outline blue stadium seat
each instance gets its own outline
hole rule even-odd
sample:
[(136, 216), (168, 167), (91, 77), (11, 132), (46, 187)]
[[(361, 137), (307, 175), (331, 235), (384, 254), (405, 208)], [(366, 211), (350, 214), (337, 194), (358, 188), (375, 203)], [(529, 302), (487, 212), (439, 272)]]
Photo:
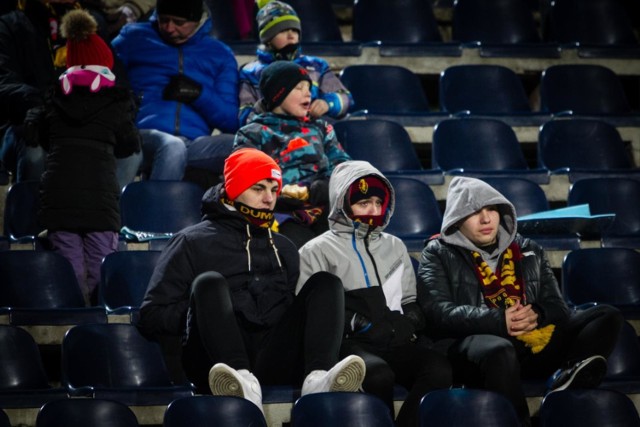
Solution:
[(610, 227), (602, 231), (601, 236), (602, 247), (626, 247), (634, 249), (640, 248), (640, 180), (619, 177), (583, 178), (572, 184), (567, 200), (569, 206), (588, 204), (590, 208), (591, 214), (616, 214)]
[(198, 427), (221, 426), (240, 426), (263, 427), (267, 426), (264, 416), (256, 405), (244, 398), (228, 396), (206, 396), (202, 395), (177, 399), (169, 404), (164, 416), (163, 427)]
[(565, 427), (569, 426), (592, 427), (612, 427), (616, 426), (635, 427), (640, 426), (640, 418), (632, 400), (623, 393), (611, 390), (599, 389), (568, 389), (548, 394), (543, 400), (539, 412), (539, 427)]
[(104, 258), (101, 268), (101, 281), (98, 291), (98, 302), (107, 309), (107, 314), (127, 314), (131, 316), (131, 321), (135, 323), (149, 281), (161, 252), (153, 250), (146, 251), (122, 251), (111, 253)]
[(80, 397), (91, 397), (115, 400), (130, 405), (148, 406), (153, 405), (166, 405), (178, 398), (192, 396), (194, 387), (190, 384), (174, 385), (170, 379), (170, 375), (165, 363), (160, 345), (143, 337), (135, 325), (124, 323), (119, 324), (88, 324), (75, 326), (68, 331), (62, 343), (62, 384), (71, 396)]
[(409, 135), (401, 124), (387, 120), (372, 119), (370, 120), (346, 120), (335, 122), (334, 127), (337, 138), (353, 159), (367, 161), (388, 176), (397, 175), (414, 178), (429, 184), (441, 184), (445, 181), (442, 172), (438, 170), (425, 170), (422, 166)]
[(541, 126), (538, 138), (538, 165), (557, 174), (568, 174), (571, 183), (583, 177), (605, 176), (616, 176), (640, 178), (640, 169), (635, 167), (631, 153), (627, 149), (616, 127), (604, 121), (593, 118), (565, 118), (548, 121)]
[(391, 427), (395, 425), (392, 415), (383, 401), (373, 395), (364, 393), (330, 392), (326, 393), (314, 393), (303, 396), (296, 401), (292, 410), (291, 421), (292, 427), (324, 427), (328, 426), (339, 427)]
[(620, 0), (556, 0), (550, 3), (543, 28), (545, 39), (567, 45), (576, 46), (579, 57), (602, 58), (637, 58), (640, 53), (640, 47), (634, 32), (631, 15), (627, 9), (625, 2)]
[(5, 411), (1, 409), (0, 410), (0, 427), (11, 427), (11, 424), (9, 419)]
[(0, 311), (9, 315), (9, 323), (17, 325), (73, 325), (81, 323), (107, 323), (107, 317), (104, 307), (85, 307), (85, 303), (71, 263), (63, 256), (54, 252), (23, 250), (19, 251), (0, 251)]
[(23, 181), (12, 184), (9, 188), (6, 195), (4, 210), (4, 227), (3, 234), (8, 240), (9, 245), (25, 244), (35, 249), (42, 247), (37, 236), (43, 229), (38, 222), (37, 217), (37, 212), (40, 206), (39, 191), (40, 181)]
[(402, 66), (390, 65), (351, 65), (344, 68), (340, 73), (341, 82), (351, 91), (355, 101), (352, 111), (360, 111), (365, 110), (369, 113), (395, 114), (422, 114), (429, 113), (430, 107), (419, 77), (409, 69)]
[(158, 246), (150, 246), (151, 249), (161, 249), (171, 234), (200, 221), (201, 217), (201, 200), (204, 193), (204, 189), (195, 183), (184, 181), (164, 181), (151, 180), (147, 181), (136, 181), (129, 184), (123, 189), (120, 200), (121, 220), (122, 226), (133, 232), (126, 235), (128, 241), (149, 241), (150, 243), (159, 242)]
[(453, 389), (442, 389), (429, 392), (422, 399), (419, 410), (419, 427), (483, 427), (487, 426), (498, 427), (511, 427), (520, 425), (520, 421), (511, 403), (503, 396), (493, 391), (465, 388), (457, 388)]
[(562, 267), (562, 291), (565, 299), (569, 305), (574, 306), (597, 304), (609, 304), (619, 308), (627, 319), (640, 319), (640, 253), (632, 249), (626, 248), (586, 248), (569, 252), (565, 257)]
[(48, 380), (37, 344), (30, 333), (18, 326), (0, 325), (0, 408), (39, 408), (46, 402), (66, 397), (66, 389), (52, 387)]
[(541, 74), (540, 89), (540, 111), (555, 114), (564, 114), (604, 116), (615, 115), (628, 115), (632, 111), (619, 77), (614, 71), (602, 65), (590, 64), (560, 64), (547, 67)]
[(472, 114), (506, 115), (511, 114), (532, 114), (532, 109), (522, 82), (516, 73), (511, 69), (501, 65), (479, 64), (452, 65), (441, 72), (439, 80), (439, 97), (441, 110), (454, 114), (462, 112), (468, 112)]
[(68, 398), (54, 401), (47, 403), (39, 410), (36, 420), (35, 427), (83, 426), (100, 427), (138, 427), (139, 424), (135, 414), (128, 406), (122, 403), (110, 400), (98, 399), (74, 399)]
[(546, 169), (533, 169), (529, 168), (516, 135), (512, 128), (501, 120), (490, 118), (466, 117), (442, 120), (434, 127), (432, 147), (432, 168), (439, 169), (448, 174), (470, 176), (480, 178), (491, 176), (508, 176), (529, 179), (539, 184), (549, 183), (549, 175)]
[(556, 58), (560, 56), (558, 45), (543, 43), (538, 33), (532, 10), (527, 0), (456, 0), (453, 5), (452, 28), (452, 39), (469, 45), (477, 44), (481, 51), (481, 56), (532, 57), (547, 57)]
[(620, 336), (614, 349), (607, 359), (607, 373), (599, 388), (614, 390), (627, 394), (636, 394), (640, 392), (640, 343), (635, 328), (626, 320), (620, 332)]
[(430, 187), (422, 182), (413, 179), (394, 176), (387, 176), (395, 190), (396, 202), (396, 208), (390, 222), (385, 231), (403, 240), (409, 252), (421, 252), (427, 239), (440, 232), (442, 220), (442, 213), (434, 194)]

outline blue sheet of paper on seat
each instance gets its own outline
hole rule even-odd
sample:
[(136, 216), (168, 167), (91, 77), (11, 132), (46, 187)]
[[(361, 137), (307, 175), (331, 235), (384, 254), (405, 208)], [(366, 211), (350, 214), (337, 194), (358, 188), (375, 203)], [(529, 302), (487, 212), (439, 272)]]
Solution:
[(523, 216), (518, 218), (518, 232), (525, 234), (557, 234), (574, 233), (583, 236), (600, 236), (612, 223), (616, 214), (602, 214), (592, 215), (588, 204), (567, 207), (540, 212)]

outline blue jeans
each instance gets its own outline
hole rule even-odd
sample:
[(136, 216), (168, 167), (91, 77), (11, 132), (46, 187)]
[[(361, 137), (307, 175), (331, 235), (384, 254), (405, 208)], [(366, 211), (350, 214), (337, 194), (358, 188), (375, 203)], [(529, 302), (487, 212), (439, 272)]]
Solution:
[(210, 171), (217, 174), (222, 174), (224, 167), (224, 161), (231, 152), (234, 140), (227, 135), (204, 136), (191, 140), (156, 130), (140, 130), (142, 141), (143, 155), (142, 170), (150, 180), (181, 180), (187, 166)]
[(23, 136), (23, 127), (21, 126), (9, 126), (6, 130), (0, 150), (0, 158), (6, 169), (14, 175), (16, 182), (31, 180), (40, 180), (42, 174), (45, 168), (45, 163), (46, 153), (41, 146), (33, 147), (27, 146)]

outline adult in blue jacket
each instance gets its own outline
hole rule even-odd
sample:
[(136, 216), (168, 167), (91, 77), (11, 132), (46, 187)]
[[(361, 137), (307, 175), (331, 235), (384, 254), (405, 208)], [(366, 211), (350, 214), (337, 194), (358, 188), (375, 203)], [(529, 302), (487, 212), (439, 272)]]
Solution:
[(238, 78), (237, 63), (231, 49), (211, 35), (212, 22), (201, 0), (158, 0), (155, 12), (148, 22), (126, 25), (112, 43), (127, 72), (132, 88), (141, 100), (140, 110), (137, 117), (137, 127), (141, 129), (143, 154), (142, 170), (150, 179), (181, 180), (187, 167), (207, 170), (218, 176), (223, 170), (224, 160), (231, 151), (231, 141), (226, 141), (211, 135), (217, 130), (223, 133), (234, 133), (238, 127)]

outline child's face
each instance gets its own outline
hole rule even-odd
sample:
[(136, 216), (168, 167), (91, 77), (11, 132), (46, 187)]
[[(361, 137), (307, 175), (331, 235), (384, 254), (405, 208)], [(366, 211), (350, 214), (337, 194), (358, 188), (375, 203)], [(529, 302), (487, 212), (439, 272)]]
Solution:
[(302, 119), (307, 116), (310, 107), (311, 101), (310, 83), (305, 80), (299, 82), (278, 107), (274, 108), (273, 112), (279, 114), (284, 114), (297, 117)]
[(299, 42), (299, 32), (293, 29), (288, 29), (278, 33), (271, 39), (269, 43), (274, 50), (279, 50), (288, 45), (295, 44)]

